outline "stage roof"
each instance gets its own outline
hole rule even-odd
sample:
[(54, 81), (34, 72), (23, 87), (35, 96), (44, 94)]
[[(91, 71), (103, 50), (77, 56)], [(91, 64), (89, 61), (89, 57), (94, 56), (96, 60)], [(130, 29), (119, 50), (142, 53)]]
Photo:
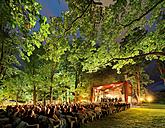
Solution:
[(102, 85), (93, 87), (94, 88), (98, 90), (103, 90), (110, 89), (114, 89), (121, 86), (126, 82), (130, 84), (128, 85), (131, 85), (130, 82), (125, 81), (123, 82), (117, 82), (109, 84)]

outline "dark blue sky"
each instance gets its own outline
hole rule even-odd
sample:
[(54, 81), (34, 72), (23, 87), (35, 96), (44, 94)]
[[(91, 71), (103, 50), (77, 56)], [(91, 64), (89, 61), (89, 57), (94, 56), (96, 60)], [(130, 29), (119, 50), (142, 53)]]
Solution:
[(53, 16), (60, 16), (60, 14), (68, 9), (67, 4), (66, 5), (65, 0), (38, 0), (39, 2), (43, 7), (43, 8), (41, 12), (41, 14), (42, 14), (48, 17)]

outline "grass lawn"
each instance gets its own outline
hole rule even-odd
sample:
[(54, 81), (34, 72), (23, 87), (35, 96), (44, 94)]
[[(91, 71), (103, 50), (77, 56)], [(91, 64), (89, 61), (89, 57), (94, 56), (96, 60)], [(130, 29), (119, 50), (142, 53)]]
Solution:
[(111, 115), (100, 120), (97, 120), (84, 125), (82, 128), (165, 128), (165, 105), (158, 105), (151, 104), (149, 105), (145, 105), (141, 107), (137, 108), (132, 108), (128, 110), (117, 113), (113, 115)]

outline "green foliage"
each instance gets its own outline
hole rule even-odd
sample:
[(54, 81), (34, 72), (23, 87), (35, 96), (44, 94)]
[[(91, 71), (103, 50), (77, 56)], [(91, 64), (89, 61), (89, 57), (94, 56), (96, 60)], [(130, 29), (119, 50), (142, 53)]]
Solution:
[[(5, 79), (5, 74), (10, 75), (10, 67), (11, 69), (13, 64), (18, 64), (18, 62), (16, 56), (20, 55), (23, 59), (28, 59), (28, 56), (30, 56), (36, 47), (40, 47), (42, 43), (48, 35), (49, 33), (49, 25), (47, 22), (47, 18), (43, 16), (41, 16), (39, 11), (40, 11), (42, 7), (39, 3), (34, 0), (30, 1), (12, 0), (2, 0), (0, 3), (0, 55), (0, 79)], [(39, 21), (39, 28), (38, 31), (36, 27), (37, 25), (37, 21)]]
[(150, 79), (148, 74), (145, 72), (144, 68), (141, 64), (141, 61), (140, 63), (135, 65), (131, 65), (125, 66), (122, 70), (123, 72), (122, 73), (128, 76), (127, 77), (125, 80), (130, 81), (133, 86), (133, 91), (134, 89), (136, 94), (137, 92), (137, 87), (139, 81), (140, 83), (140, 90), (141, 90), (140, 92), (142, 95), (145, 94), (145, 88), (149, 85), (153, 83), (154, 81)]
[(4, 93), (1, 93), (0, 99), (3, 100), (3, 99), (12, 100), (25, 101), (29, 101), (31, 99), (31, 95), (29, 93), (28, 88), (29, 90), (28, 81), (29, 83), (28, 77), (25, 73), (17, 69), (15, 69), (14, 73), (9, 77), (3, 81), (3, 87), (2, 85), (0, 90)]
[[(0, 1), (0, 79), (6, 79), (5, 88), (15, 84), (15, 88), (14, 93), (22, 86), (19, 82), (23, 80), (22, 83), (27, 83), (28, 87), (26, 91), (30, 94), (33, 90), (33, 86), (36, 85), (38, 93), (46, 97), (49, 96), (49, 88), (52, 87), (59, 96), (64, 92), (73, 92), (84, 93), (91, 89), (89, 89), (92, 82), (98, 83), (104, 79), (94, 80), (89, 81), (91, 77), (86, 77), (86, 72), (93, 74), (109, 66), (113, 69), (117, 69), (117, 73), (122, 73), (122, 69), (127, 65), (135, 66), (135, 64), (139, 64), (142, 60), (151, 60), (156, 59), (164, 61), (164, 45), (165, 41), (164, 36), (165, 24), (163, 19), (164, 15), (162, 8), (164, 8), (165, 4), (164, 0), (154, 1), (148, 0), (144, 2), (139, 0), (130, 1), (130, 0), (125, 1), (119, 0), (115, 4), (108, 7), (99, 6), (92, 0), (67, 0), (69, 10), (63, 13), (61, 17), (51, 17), (48, 24), (46, 17), (39, 14), (42, 7), (36, 0), (27, 1), (15, 0)], [(13, 70), (13, 64), (19, 66), (16, 56), (20, 56), (23, 60), (24, 66), (22, 70), (24, 78), (23, 78), (19, 74), (16, 80), (11, 77), (16, 74)], [(142, 74), (142, 85), (148, 84), (148, 77)], [(39, 27), (37, 30), (37, 22), (39, 22)], [(131, 76), (132, 80), (134, 84), (134, 77)], [(10, 92), (13, 88), (9, 88)]]
[[(165, 58), (159, 54), (149, 54), (154, 52), (163, 53), (164, 47), (163, 33), (161, 33), (164, 27), (162, 18), (163, 16), (162, 9), (164, 6), (164, 1), (160, 0), (155, 3), (152, 1), (146, 1), (145, 3), (141, 1), (118, 1), (113, 5), (109, 7), (100, 7), (96, 6), (94, 2), (88, 1), (74, 1), (73, 3), (69, 0), (68, 0), (69, 10), (65, 15), (72, 22), (66, 21), (68, 23), (67, 27), (70, 28), (67, 32), (72, 34), (78, 31), (83, 38), (88, 41), (88, 44), (94, 41), (96, 46), (92, 47), (96, 49), (94, 53), (93, 50), (89, 50), (85, 56), (87, 56), (83, 65), (83, 70), (96, 71), (100, 68), (102, 68), (115, 62), (115, 65), (112, 66), (119, 71), (124, 65), (131, 64), (135, 64), (136, 56), (143, 57), (147, 54), (145, 59), (154, 59), (160, 56), (159, 59)], [(88, 9), (84, 10), (81, 5), (87, 6), (89, 5)], [(146, 26), (152, 27), (148, 31)], [(100, 18), (98, 22), (97, 16)], [(145, 18), (150, 16), (151, 14), (150, 18)], [(91, 47), (87, 47), (91, 49)], [(128, 58), (132, 57), (131, 59)], [(127, 58), (129, 59), (123, 59)]]
[[(49, 33), (48, 28), (49, 30), (49, 24), (47, 24), (47, 18), (43, 16), (41, 16), (39, 11), (42, 9), (42, 6), (37, 2), (35, 0), (31, 1), (24, 1), (16, 0), (12, 1), (8, 0), (7, 1), (3, 1), (0, 3), (1, 9), (1, 21), (0, 23), (1, 29), (5, 29), (6, 27), (12, 32), (8, 36), (14, 35), (12, 36), (19, 36), (17, 40), (18, 41), (13, 41), (16, 42), (19, 46), (21, 43), (22, 50), (23, 50), (28, 53), (27, 54), (29, 57), (32, 53), (32, 52), (35, 48), (35, 46), (39, 47), (41, 46), (41, 42), (43, 42)], [(40, 26), (39, 30), (35, 32), (34, 28), (36, 27), (36, 23), (39, 19), (40, 25)], [(10, 30), (15, 30), (13, 31)]]

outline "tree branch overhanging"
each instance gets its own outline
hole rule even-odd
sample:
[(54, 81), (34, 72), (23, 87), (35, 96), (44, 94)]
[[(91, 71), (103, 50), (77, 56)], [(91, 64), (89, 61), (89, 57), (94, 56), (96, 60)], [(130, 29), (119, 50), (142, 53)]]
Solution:
[(150, 52), (148, 53), (142, 54), (131, 57), (119, 58), (114, 58), (111, 60), (105, 63), (105, 65), (111, 62), (117, 60), (115, 61), (121, 60), (125, 60), (134, 59), (147, 56), (150, 55), (164, 56), (165, 56), (165, 52)]
[(124, 28), (129, 26), (135, 22), (135, 21), (139, 21), (150, 12), (155, 8), (161, 3), (165, 0), (161, 0), (159, 1), (152, 7), (139, 17), (131, 21), (127, 24), (121, 26), (124, 26)]
[(64, 33), (68, 32), (72, 27), (75, 22), (79, 19), (82, 18), (90, 6), (93, 2), (93, 0), (91, 0), (87, 7), (85, 8), (81, 15), (75, 18), (71, 23), (71, 25), (67, 28), (66, 28)]
[(164, 56), (165, 56), (165, 52), (150, 52), (148, 53), (142, 54), (131, 57), (121, 58), (113, 58), (113, 60), (125, 60), (134, 59), (147, 56), (150, 55)]

